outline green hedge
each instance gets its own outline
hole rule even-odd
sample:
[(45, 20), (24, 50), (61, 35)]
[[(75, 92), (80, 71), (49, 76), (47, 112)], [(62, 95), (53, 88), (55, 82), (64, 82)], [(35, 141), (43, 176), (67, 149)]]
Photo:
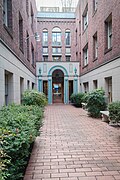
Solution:
[(88, 93), (87, 98), (87, 105), (86, 107), (90, 115), (90, 116), (95, 117), (95, 118), (100, 117), (100, 111), (105, 110), (106, 108), (106, 104), (104, 95), (104, 91), (101, 89), (95, 89), (97, 90), (92, 91), (94, 92)]
[(82, 107), (82, 103), (81, 105), (82, 101), (82, 99), (84, 95), (84, 93), (79, 93), (75, 94), (72, 94), (70, 98), (71, 102), (77, 107)]
[(120, 101), (115, 101), (117, 102), (113, 102), (108, 105), (109, 114), (110, 120), (111, 121), (117, 123), (119, 123), (120, 121)]
[(22, 104), (25, 105), (35, 105), (43, 107), (46, 105), (47, 105), (47, 100), (45, 94), (41, 92), (41, 93), (36, 90), (27, 90), (23, 93), (22, 100)]
[(0, 131), (1, 145), (1, 149), (0, 153), (2, 158), (1, 164), (2, 168), (0, 174), (0, 179), (3, 180), (5, 179), (10, 180), (18, 180), (22, 179), (23, 173), (27, 163), (28, 157), (30, 153), (30, 148), (35, 139), (35, 138), (38, 134), (40, 126), (42, 125), (43, 109), (38, 106), (30, 106), (14, 105), (15, 104), (4, 107), (0, 110), (0, 121), (1, 127)]

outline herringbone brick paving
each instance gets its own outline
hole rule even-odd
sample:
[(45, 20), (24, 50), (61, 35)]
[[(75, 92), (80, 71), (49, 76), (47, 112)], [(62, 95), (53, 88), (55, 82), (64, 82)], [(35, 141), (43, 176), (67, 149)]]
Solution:
[(110, 127), (107, 123), (103, 122), (99, 119), (89, 118), (86, 111), (80, 108), (76, 108), (70, 105), (65, 105), (60, 104), (56, 105), (46, 106), (45, 113), (44, 124), (42, 128), (40, 137), (37, 137), (34, 146), (24, 178), (24, 180), (80, 180), (120, 180), (120, 129), (118, 128)]

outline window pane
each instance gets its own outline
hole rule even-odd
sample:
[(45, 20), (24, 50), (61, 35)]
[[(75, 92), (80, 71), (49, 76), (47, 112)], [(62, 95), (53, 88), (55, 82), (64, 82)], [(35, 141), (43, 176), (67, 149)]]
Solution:
[(43, 45), (48, 45), (48, 32), (43, 32)]
[(66, 32), (66, 45), (70, 45), (70, 32)]
[(53, 56), (53, 61), (61, 61), (61, 56)]
[(43, 56), (43, 61), (48, 61), (48, 56)]
[(55, 33), (52, 33), (52, 44), (55, 45), (61, 45), (61, 33), (57, 32), (53, 32)]
[(71, 59), (71, 56), (66, 56), (66, 60), (68, 63)]

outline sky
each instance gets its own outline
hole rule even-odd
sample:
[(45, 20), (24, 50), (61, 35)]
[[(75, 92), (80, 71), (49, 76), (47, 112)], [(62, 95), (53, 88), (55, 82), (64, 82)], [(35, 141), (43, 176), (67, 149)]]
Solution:
[[(38, 12), (40, 10), (40, 6), (43, 7), (41, 6), (48, 7), (60, 7), (61, 5), (61, 0), (36, 0), (37, 8)], [(71, 5), (74, 7), (76, 7), (76, 5), (78, 1), (79, 0), (72, 0), (73, 4)]]

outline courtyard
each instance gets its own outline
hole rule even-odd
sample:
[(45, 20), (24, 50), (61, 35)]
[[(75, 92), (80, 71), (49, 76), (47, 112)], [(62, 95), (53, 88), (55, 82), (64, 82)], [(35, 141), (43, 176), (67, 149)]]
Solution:
[(111, 127), (106, 123), (101, 121), (101, 119), (95, 119), (88, 116), (86, 111), (80, 108), (76, 108), (70, 105), (54, 104), (50, 106), (48, 105), (45, 109), (43, 124), (42, 128), (40, 129), (41, 133), (36, 139), (34, 145), (30, 159), (25, 173), (24, 180), (29, 180), (33, 179), (38, 180), (101, 180), (120, 180), (120, 139), (119, 128)]

